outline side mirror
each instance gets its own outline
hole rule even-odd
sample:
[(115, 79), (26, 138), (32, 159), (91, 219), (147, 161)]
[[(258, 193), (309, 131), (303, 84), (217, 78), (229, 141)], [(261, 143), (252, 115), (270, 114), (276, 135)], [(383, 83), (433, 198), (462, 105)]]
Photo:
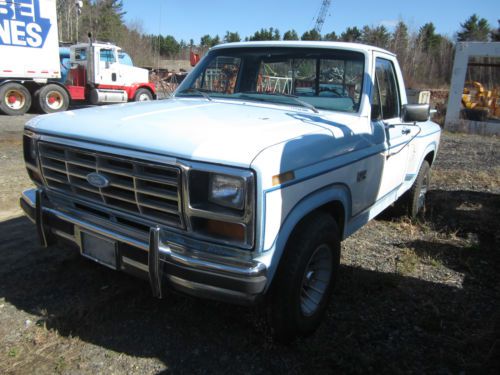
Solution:
[(427, 121), (430, 116), (430, 104), (405, 104), (403, 107), (403, 122), (420, 122)]

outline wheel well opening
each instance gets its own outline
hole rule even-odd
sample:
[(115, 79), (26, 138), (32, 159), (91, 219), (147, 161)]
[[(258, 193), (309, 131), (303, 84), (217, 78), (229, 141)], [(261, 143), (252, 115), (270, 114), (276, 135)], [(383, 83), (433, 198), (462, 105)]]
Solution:
[(436, 152), (432, 151), (430, 152), (425, 156), (424, 160), (426, 160), (429, 164), (431, 167), (434, 160), (434, 157), (435, 153)]
[(332, 201), (319, 208), (323, 211), (326, 212), (332, 216), (335, 220), (338, 226), (339, 232), (339, 238), (343, 238), (344, 229), (345, 221), (345, 210), (343, 204), (339, 201)]
[[(140, 86), (140, 88), (139, 86), (135, 92), (136, 93), (141, 89), (145, 89), (149, 91), (153, 98), (154, 99), (156, 99), (156, 95), (150, 87), (146, 86)], [(135, 94), (134, 95), (135, 97)]]
[(340, 239), (344, 238), (343, 237), (345, 221), (345, 210), (343, 204), (339, 201), (333, 201), (325, 204), (317, 208), (309, 213), (300, 220), (296, 225), (289, 238), (289, 240), (293, 237), (296, 232), (301, 226), (302, 224), (313, 216), (321, 212), (329, 215), (333, 217), (337, 224), (339, 232), (338, 234)]

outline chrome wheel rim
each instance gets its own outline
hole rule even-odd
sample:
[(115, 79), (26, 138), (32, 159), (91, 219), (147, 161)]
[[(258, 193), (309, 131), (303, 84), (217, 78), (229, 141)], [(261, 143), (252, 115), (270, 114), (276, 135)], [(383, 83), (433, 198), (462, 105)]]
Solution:
[(13, 110), (19, 110), (23, 108), (26, 102), (26, 98), (24, 94), (18, 90), (12, 89), (6, 92), (4, 99), (5, 103), (7, 107)]
[(426, 174), (423, 179), (418, 198), (417, 203), (417, 212), (419, 212), (424, 208), (425, 204), (426, 192), (427, 194), (428, 188), (428, 175)]
[(139, 95), (138, 101), (149, 101), (150, 99), (149, 95), (145, 93), (143, 93)]
[(52, 91), (48, 92), (45, 98), (45, 102), (48, 107), (53, 110), (57, 110), (61, 109), (64, 103), (64, 100), (62, 94), (57, 91)]
[(300, 300), (302, 313), (306, 316), (311, 316), (318, 310), (319, 306), (323, 300), (328, 288), (332, 275), (332, 252), (329, 246), (325, 244), (323, 244), (316, 248), (308, 263), (303, 276)]

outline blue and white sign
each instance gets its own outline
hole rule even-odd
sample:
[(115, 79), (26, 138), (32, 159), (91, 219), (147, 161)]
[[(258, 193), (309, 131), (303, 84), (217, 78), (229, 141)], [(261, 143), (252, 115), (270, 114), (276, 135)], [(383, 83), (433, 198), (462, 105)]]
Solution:
[(40, 0), (0, 0), (0, 45), (5, 45), (36, 48), (43, 48), (51, 27), (50, 19), (41, 17), (40, 12)]

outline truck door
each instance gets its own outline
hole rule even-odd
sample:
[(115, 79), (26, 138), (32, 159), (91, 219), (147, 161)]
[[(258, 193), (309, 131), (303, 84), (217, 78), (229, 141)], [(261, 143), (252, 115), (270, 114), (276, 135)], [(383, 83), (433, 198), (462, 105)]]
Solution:
[(96, 55), (96, 78), (95, 82), (99, 84), (108, 85), (120, 85), (119, 81), (118, 62), (117, 56), (116, 49), (112, 48), (107, 48), (101, 47)]
[(403, 183), (407, 168), (409, 153), (409, 143), (412, 138), (412, 130), (403, 124), (401, 118), (401, 112), (402, 96), (398, 82), (398, 75), (401, 77), (396, 68), (396, 63), (392, 60), (390, 56), (375, 54), (375, 62), (374, 83), (371, 101), (372, 108), (371, 115), (371, 120), (374, 126), (383, 126), (386, 138), (386, 142), (385, 160), (381, 183), (379, 190), (378, 199), (396, 189)]

